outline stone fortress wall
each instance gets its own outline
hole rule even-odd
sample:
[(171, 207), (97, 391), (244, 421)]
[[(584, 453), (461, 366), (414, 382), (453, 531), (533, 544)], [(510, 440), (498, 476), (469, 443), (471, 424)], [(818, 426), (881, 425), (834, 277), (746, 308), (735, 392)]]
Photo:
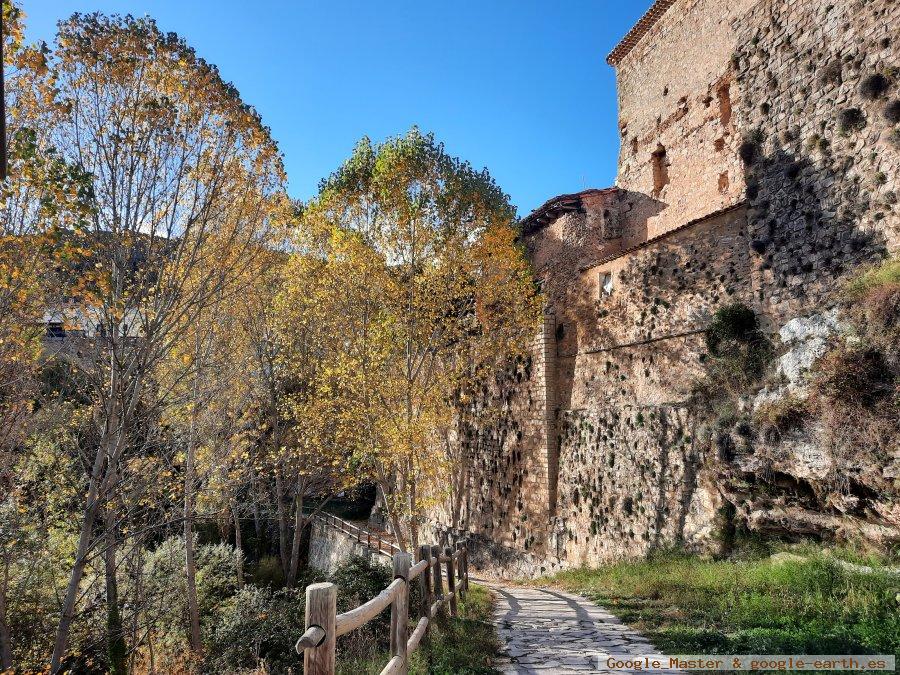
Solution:
[[(890, 110), (900, 97), (900, 5), (892, 0), (745, 0), (659, 0), (608, 58), (617, 69), (621, 143), (617, 186), (556, 197), (522, 221), (523, 238), (546, 298), (545, 321), (530, 358), (499, 378), (490, 395), (502, 411), (498, 422), (464, 436), (470, 456), (470, 496), (460, 525), (493, 543), (554, 566), (596, 563), (677, 543), (703, 547), (713, 539), (722, 496), (698, 442), (687, 396), (702, 366), (703, 329), (715, 308), (737, 301), (752, 305), (772, 332), (793, 318), (828, 307), (835, 287), (860, 264), (877, 261), (898, 249), (900, 221), (896, 192), (900, 183), (900, 128)], [(871, 76), (882, 75), (889, 89), (871, 96)]]

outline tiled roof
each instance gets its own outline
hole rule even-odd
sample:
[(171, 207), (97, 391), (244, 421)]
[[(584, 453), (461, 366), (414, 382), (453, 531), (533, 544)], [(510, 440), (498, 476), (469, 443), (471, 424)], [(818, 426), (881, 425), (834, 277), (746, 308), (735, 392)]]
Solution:
[(561, 195), (550, 199), (520, 221), (519, 225), (523, 234), (529, 234), (544, 227), (565, 213), (582, 210), (582, 198), (589, 195), (600, 194), (607, 194), (616, 192), (619, 188), (614, 187), (602, 189), (588, 189), (577, 193)]
[(606, 60), (609, 65), (616, 67), (621, 60), (657, 22), (677, 0), (656, 0), (653, 4), (637, 23), (616, 46), (608, 56)]

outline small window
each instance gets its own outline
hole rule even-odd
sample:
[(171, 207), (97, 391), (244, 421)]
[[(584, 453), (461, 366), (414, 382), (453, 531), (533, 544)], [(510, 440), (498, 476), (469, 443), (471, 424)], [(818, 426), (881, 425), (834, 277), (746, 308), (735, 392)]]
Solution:
[(64, 338), (66, 334), (63, 322), (49, 322), (46, 327), (46, 334), (48, 338)]
[(559, 323), (556, 327), (555, 334), (556, 340), (559, 341), (563, 340), (565, 336), (565, 327), (563, 323)]
[(653, 197), (659, 197), (663, 189), (669, 182), (667, 153), (665, 148), (662, 144), (658, 144), (657, 148), (651, 155), (651, 159), (653, 175)]
[(613, 277), (612, 273), (601, 273), (600, 280), (601, 292), (601, 296), (607, 296), (611, 295), (614, 287)]

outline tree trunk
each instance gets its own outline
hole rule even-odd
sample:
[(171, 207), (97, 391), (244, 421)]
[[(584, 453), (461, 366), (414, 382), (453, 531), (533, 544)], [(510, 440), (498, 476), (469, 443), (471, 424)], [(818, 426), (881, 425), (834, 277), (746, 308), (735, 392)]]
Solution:
[(284, 484), (281, 467), (276, 467), (276, 505), (279, 535), (279, 552), (283, 573), (287, 576), (289, 567), (288, 552), (288, 526), (286, 509), (284, 507)]
[(381, 490), (384, 498), (384, 502), (397, 544), (403, 551), (407, 551), (405, 544), (404, 534), (401, 528), (400, 522), (395, 510), (388, 496), (388, 487), (384, 477), (383, 471), (379, 468), (378, 486)]
[(244, 587), (243, 562), (242, 534), (241, 525), (239, 514), (236, 506), (232, 504), (231, 509), (233, 517), (235, 532), (235, 547), (238, 553), (236, 561), (236, 568), (237, 586), (239, 589)]
[(7, 601), (9, 582), (9, 564), (7, 560), (4, 560), (4, 565), (2, 587), (0, 587), (0, 670), (5, 671), (12, 670), (13, 664), (13, 659), (11, 635), (7, 618)]
[(302, 495), (298, 495), (295, 501), (294, 528), (289, 567), (289, 572), (287, 576), (287, 585), (290, 589), (295, 585), (297, 578), (299, 569), (300, 547), (303, 529), (305, 524), (303, 517), (303, 505), (304, 501)]
[(264, 533), (259, 506), (260, 490), (255, 470), (251, 465), (250, 484), (250, 496), (256, 537), (255, 550), (257, 560), (261, 557), (264, 550), (264, 540), (263, 542)]
[(194, 464), (195, 456), (194, 444), (191, 438), (188, 444), (185, 472), (184, 518), (183, 529), (185, 544), (185, 558), (186, 590), (189, 626), (189, 644), (192, 651), (196, 653), (200, 652), (202, 648), (200, 629), (200, 622), (196, 583), (196, 566), (194, 546), (193, 527), (194, 514), (193, 509), (193, 494), (195, 469)]
[(110, 675), (127, 675), (126, 658), (127, 653), (121, 616), (119, 610), (119, 602), (116, 563), (117, 547), (114, 512), (107, 506), (105, 520), (106, 547), (104, 553), (106, 595), (107, 615), (107, 646)]
[[(418, 540), (417, 503), (416, 484), (415, 477), (411, 475), (408, 480), (409, 485), (408, 489), (410, 518), (409, 527), (410, 535), (411, 551), (418, 551)], [(412, 458), (409, 463), (412, 465)]]
[(61, 610), (50, 666), (51, 673), (58, 673), (67, 645), (68, 636), (75, 614), (75, 608), (80, 584), (86, 566), (91, 543), (91, 537), (99, 506), (99, 493), (103, 470), (109, 449), (110, 438), (108, 432), (98, 448), (93, 465), (82, 517), (82, 522), (75, 556)]
[[(129, 658), (129, 671), (135, 671), (135, 663), (139, 654), (139, 649), (143, 643), (143, 639), (140, 634), (141, 622), (141, 610), (144, 606), (143, 575), (143, 565), (144, 539), (142, 534), (134, 539), (132, 551), (134, 585), (133, 590), (133, 597), (134, 609), (131, 616), (130, 635), (130, 642), (132, 646)], [(149, 641), (149, 636), (145, 635)]]

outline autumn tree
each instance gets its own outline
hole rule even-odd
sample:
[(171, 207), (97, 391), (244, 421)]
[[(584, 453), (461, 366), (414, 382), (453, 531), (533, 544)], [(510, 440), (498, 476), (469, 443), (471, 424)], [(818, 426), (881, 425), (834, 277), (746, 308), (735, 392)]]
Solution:
[[(100, 510), (116, 506), (109, 503), (128, 463), (137, 416), (160, 416), (169, 392), (153, 379), (158, 367), (206, 308), (239, 291), (244, 271), (258, 266), (275, 210), (280, 203), (283, 174), (280, 155), (257, 114), (241, 101), (236, 91), (175, 34), (162, 34), (151, 19), (76, 15), (60, 24), (56, 50), (50, 66), (61, 111), (52, 128), (52, 140), (64, 158), (90, 177), (91, 280), (77, 298), (86, 333), (79, 356), (89, 367), (88, 387), (93, 404), (97, 443), (88, 472), (78, 543), (62, 606), (51, 666), (54, 672), (60, 668), (77, 608), (84, 568), (101, 544), (94, 532)], [(172, 379), (190, 380), (199, 362), (187, 358)]]
[(73, 263), (78, 251), (77, 237), (85, 212), (86, 177), (77, 164), (66, 162), (53, 146), (48, 130), (56, 110), (44, 51), (23, 44), (23, 15), (18, 6), (7, 0), (2, 3), (4, 90), (7, 118), (8, 177), (0, 185), (0, 507), (4, 515), (2, 526), (4, 543), (0, 574), (0, 671), (13, 667), (12, 641), (7, 612), (10, 592), (14, 592), (31, 563), (25, 559), (13, 560), (12, 545), (31, 541), (31, 545), (18, 550), (27, 557), (39, 553), (41, 539), (34, 530), (28, 501), (23, 496), (21, 474), (30, 460), (23, 455), (25, 440), (34, 430), (34, 401), (38, 397), (44, 318), (64, 286), (65, 279), (60, 273)]
[(365, 410), (364, 417), (378, 420), (377, 432), (369, 439), (375, 470), (395, 532), (403, 546), (418, 544), (417, 521), (436, 493), (433, 485), (446, 474), (445, 455), (439, 451), (441, 430), (450, 425), (454, 415), (454, 395), (473, 374), (471, 358), (491, 364), (520, 352), (536, 326), (537, 306), (534, 287), (513, 231), (514, 210), (488, 173), (448, 155), (435, 139), (416, 130), (377, 145), (364, 138), (344, 165), (321, 184), (319, 196), (305, 212), (307, 227), (325, 229), (326, 225), (357, 235), (363, 245), (357, 265), (366, 267), (366, 275), (349, 276), (359, 287), (342, 291), (369, 307), (365, 314), (377, 323), (345, 322), (343, 336), (348, 352), (357, 354), (355, 366), (361, 373), (357, 404)]
[(287, 585), (293, 586), (298, 576), (302, 533), (312, 517), (324, 507), (332, 496), (353, 487), (367, 476), (367, 467), (359, 453), (361, 435), (352, 396), (352, 378), (341, 357), (344, 347), (342, 323), (345, 319), (333, 302), (341, 293), (341, 280), (333, 275), (322, 238), (301, 232), (292, 238), (290, 254), (278, 268), (278, 280), (269, 287), (275, 289), (270, 301), (257, 306), (251, 321), (257, 346), (261, 401), (269, 413), (265, 418), (268, 443), (260, 456), (259, 469), (274, 478), (274, 491), (279, 529), (279, 547)]

